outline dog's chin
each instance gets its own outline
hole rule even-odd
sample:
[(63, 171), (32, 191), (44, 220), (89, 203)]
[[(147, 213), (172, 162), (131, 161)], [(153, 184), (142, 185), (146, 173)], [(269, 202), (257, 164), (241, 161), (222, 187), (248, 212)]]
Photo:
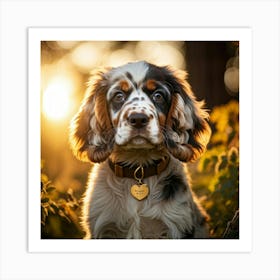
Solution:
[(153, 144), (152, 142), (145, 138), (141, 136), (136, 136), (129, 140), (126, 144), (122, 146), (123, 148), (128, 150), (139, 149), (154, 149), (156, 145), (157, 144)]

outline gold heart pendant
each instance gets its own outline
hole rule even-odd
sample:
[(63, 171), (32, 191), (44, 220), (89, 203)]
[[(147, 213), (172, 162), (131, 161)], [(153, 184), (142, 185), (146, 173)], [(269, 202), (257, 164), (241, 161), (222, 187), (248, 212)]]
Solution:
[(132, 186), (130, 190), (131, 191), (131, 195), (136, 199), (140, 201), (144, 199), (148, 196), (149, 192), (149, 186), (148, 188), (147, 184), (142, 184), (136, 185), (136, 184)]

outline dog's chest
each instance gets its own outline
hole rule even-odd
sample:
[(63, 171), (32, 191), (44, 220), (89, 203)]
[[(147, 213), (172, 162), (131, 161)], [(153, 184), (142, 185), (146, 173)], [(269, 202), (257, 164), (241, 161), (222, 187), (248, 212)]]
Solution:
[(143, 180), (149, 189), (147, 197), (139, 200), (132, 195), (131, 188), (138, 185), (136, 181), (128, 179), (110, 178), (107, 177), (107, 179), (102, 181), (99, 179), (94, 188), (91, 204), (91, 214), (96, 222), (95, 223), (95, 233), (101, 238), (105, 238), (109, 235), (114, 236), (114, 238), (134, 238), (138, 239), (143, 238), (167, 238), (167, 228), (162, 219), (162, 206), (159, 200), (162, 185), (155, 178)]
[(98, 176), (95, 175), (91, 185), (86, 196), (91, 198), (84, 204), (89, 206), (89, 218), (88, 222), (93, 224), (93, 235), (96, 238), (132, 238), (136, 239), (147, 238), (157, 239), (164, 238), (169, 238), (170, 234), (170, 229), (177, 237), (177, 224), (186, 224), (186, 218), (185, 199), (183, 192), (174, 199), (165, 200), (163, 197), (166, 175), (170, 176), (170, 171), (165, 175), (159, 176), (153, 176), (143, 180), (143, 184), (146, 184), (149, 189), (148, 196), (140, 200), (134, 197), (131, 193), (131, 188), (138, 183), (135, 180), (127, 178), (119, 178), (115, 176), (108, 176), (112, 170), (101, 169), (97, 172)]
[[(160, 203), (155, 201), (154, 196), (154, 188), (150, 188), (148, 197), (140, 201), (136, 199), (130, 194), (128, 194), (126, 203), (126, 207), (127, 225), (126, 230), (127, 228), (126, 238), (143, 238), (150, 239), (167, 238), (168, 233), (168, 229), (162, 220), (162, 209)], [(162, 188), (159, 184), (157, 188)]]

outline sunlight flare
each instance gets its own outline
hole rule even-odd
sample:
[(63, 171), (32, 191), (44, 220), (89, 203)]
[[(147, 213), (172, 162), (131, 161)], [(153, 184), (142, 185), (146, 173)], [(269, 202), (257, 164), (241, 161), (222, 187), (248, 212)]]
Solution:
[(70, 110), (71, 104), (70, 99), (71, 101), (71, 96), (73, 92), (74, 88), (71, 80), (65, 77), (55, 77), (49, 84), (45, 90), (43, 94), (43, 112), (47, 118), (55, 120), (59, 120), (65, 118), (68, 114)]

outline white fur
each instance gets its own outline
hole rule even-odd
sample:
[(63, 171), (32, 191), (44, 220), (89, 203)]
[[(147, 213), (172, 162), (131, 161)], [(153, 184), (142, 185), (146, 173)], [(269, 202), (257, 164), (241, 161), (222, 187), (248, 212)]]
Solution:
[(142, 61), (138, 61), (140, 62), (133, 63), (129, 63), (124, 65), (117, 68), (113, 68), (112, 73), (112, 77), (111, 75), (112, 80), (115, 80), (117, 78), (122, 77), (128, 72), (132, 74), (133, 80), (137, 83), (138, 83), (142, 82), (145, 77), (147, 72), (149, 68), (146, 62)]
[(176, 111), (177, 115), (173, 117), (175, 117), (179, 120), (181, 127), (182, 128), (186, 130), (191, 129), (193, 129), (194, 125), (192, 115), (191, 109), (187, 103), (186, 105), (182, 98), (178, 93), (177, 95), (177, 109)]
[(157, 184), (170, 173), (178, 173), (182, 174), (184, 171), (182, 165), (178, 160), (171, 158), (168, 168), (163, 173), (158, 176), (151, 176), (143, 181), (150, 187), (150, 195), (143, 201), (138, 201), (131, 196), (130, 191), (130, 187), (136, 183), (134, 179), (116, 177), (106, 162), (94, 166), (89, 179), (87, 189), (84, 200), (84, 207), (83, 224), (87, 234), (87, 238), (94, 236), (98, 238), (102, 237), (102, 230), (105, 225), (113, 223), (124, 230), (126, 238), (146, 238), (141, 235), (140, 227), (141, 219), (146, 218), (153, 220), (154, 219), (162, 221), (168, 228), (168, 232), (166, 238), (182, 238), (182, 234), (186, 231), (190, 231), (195, 224), (192, 215), (194, 204), (190, 190), (178, 194), (175, 199), (166, 201), (160, 201), (160, 196), (163, 186)]

